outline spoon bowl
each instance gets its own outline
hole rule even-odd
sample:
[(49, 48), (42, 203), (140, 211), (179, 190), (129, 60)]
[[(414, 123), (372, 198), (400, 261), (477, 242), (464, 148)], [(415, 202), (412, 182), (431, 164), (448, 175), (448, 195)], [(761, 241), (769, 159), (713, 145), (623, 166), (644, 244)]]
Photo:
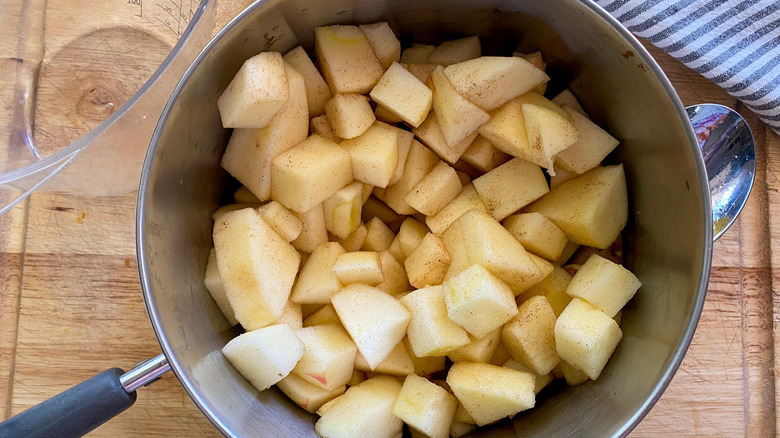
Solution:
[(732, 109), (719, 104), (700, 104), (685, 107), (697, 138), (705, 164), (710, 189), (713, 217), (713, 240), (717, 240), (734, 222), (746, 203), (753, 185), (756, 167), (755, 141), (749, 126), (742, 116)]

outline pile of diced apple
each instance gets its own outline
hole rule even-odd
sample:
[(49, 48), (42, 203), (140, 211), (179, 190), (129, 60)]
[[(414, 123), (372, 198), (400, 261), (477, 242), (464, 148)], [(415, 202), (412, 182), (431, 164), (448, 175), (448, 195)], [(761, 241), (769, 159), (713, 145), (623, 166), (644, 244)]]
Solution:
[(483, 57), (478, 36), (401, 50), (399, 39), (387, 23), (318, 27), (314, 34), (317, 67), (303, 47), (285, 53), (263, 52), (246, 61), (217, 102), (224, 127), (234, 128), (221, 164), (241, 185), (231, 203), (214, 212), (213, 244), (204, 283), (230, 325), (240, 324), (246, 332), (226, 344), (222, 353), (258, 391), (275, 385), (303, 409), (321, 416), (314, 429), (323, 437), (395, 437), (406, 423), (416, 437), (458, 436), (534, 407), (536, 394), (557, 377), (574, 386), (599, 377), (622, 336), (619, 321), (621, 310), (641, 285), (635, 276), (620, 265), (619, 237), (628, 217), (626, 180), (623, 165), (601, 165), (618, 141), (590, 120), (572, 93), (567, 89), (551, 100), (544, 97), (548, 79), (541, 53)]

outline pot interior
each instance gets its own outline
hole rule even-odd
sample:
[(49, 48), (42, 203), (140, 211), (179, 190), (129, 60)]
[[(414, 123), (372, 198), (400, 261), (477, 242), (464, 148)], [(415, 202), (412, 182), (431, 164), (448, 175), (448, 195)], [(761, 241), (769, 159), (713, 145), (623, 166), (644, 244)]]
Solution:
[(681, 104), (662, 73), (642, 47), (593, 4), (571, 0), (551, 2), (498, 0), (489, 3), (473, 0), (331, 0), (327, 1), (272, 0), (255, 3), (218, 35), (190, 68), (175, 91), (155, 132), (141, 182), (138, 213), (139, 264), (148, 310), (161, 344), (179, 379), (201, 409), (225, 434), (239, 436), (311, 437), (315, 418), (296, 406), (275, 388), (258, 394), (221, 355), (220, 350), (238, 331), (229, 327), (202, 283), (211, 242), (212, 213), (221, 203), (230, 177), (218, 166), (231, 130), (222, 128), (215, 102), (244, 60), (264, 50), (286, 51), (300, 44), (311, 50), (314, 26), (386, 20), (402, 37), (402, 43), (436, 43), (459, 36), (480, 35), (485, 54), (509, 54), (520, 44), (524, 51), (542, 50), (551, 78), (548, 97), (569, 86), (593, 120), (622, 141), (613, 159), (625, 164), (629, 193), (629, 223), (624, 233), (625, 263), (644, 284), (625, 310), (622, 323), (623, 339), (599, 380), (576, 387), (555, 386), (539, 395), (536, 408), (490, 428), (474, 432), (486, 436), (607, 436), (627, 434), (658, 398), (684, 356), (701, 310), (708, 278), (711, 249), (711, 217), (704, 169)]

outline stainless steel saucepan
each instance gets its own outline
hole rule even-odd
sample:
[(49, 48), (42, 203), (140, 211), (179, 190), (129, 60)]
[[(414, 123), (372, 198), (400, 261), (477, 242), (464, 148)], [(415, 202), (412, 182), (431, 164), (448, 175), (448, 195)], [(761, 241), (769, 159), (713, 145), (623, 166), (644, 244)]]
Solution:
[[(700, 316), (708, 283), (713, 237), (713, 224), (707, 173), (689, 117), (667, 78), (642, 45), (605, 12), (589, 1), (482, 0), (261, 0), (246, 9), (209, 43), (180, 81), (163, 112), (151, 142), (139, 190), (137, 214), (137, 246), (140, 275), (149, 315), (164, 354), (128, 374), (113, 369), (0, 425), (0, 434), (34, 436), (82, 434), (133, 403), (135, 388), (158, 376), (170, 366), (192, 399), (221, 432), (230, 437), (312, 437), (315, 417), (298, 408), (276, 389), (258, 393), (224, 358), (219, 350), (239, 332), (228, 325), (203, 285), (204, 270), (211, 245), (212, 213), (220, 204), (229, 176), (218, 166), (231, 130), (222, 129), (216, 101), (244, 60), (264, 50), (286, 51), (299, 44), (311, 48), (314, 27), (327, 24), (387, 21), (403, 36), (403, 42), (437, 43), (456, 36), (480, 35), (486, 54), (510, 53), (520, 44), (527, 51), (542, 50), (549, 67), (551, 93), (570, 87), (594, 120), (622, 141), (615, 158), (625, 164), (629, 193), (629, 221), (623, 237), (626, 265), (642, 280), (643, 287), (625, 309), (622, 326), (624, 337), (600, 378), (577, 387), (562, 387), (539, 398), (536, 408), (504, 423), (474, 432), (483, 436), (623, 436), (633, 429), (659, 398), (684, 357)], [(747, 159), (740, 169), (751, 185), (755, 161)], [(74, 408), (92, 397), (90, 408)]]

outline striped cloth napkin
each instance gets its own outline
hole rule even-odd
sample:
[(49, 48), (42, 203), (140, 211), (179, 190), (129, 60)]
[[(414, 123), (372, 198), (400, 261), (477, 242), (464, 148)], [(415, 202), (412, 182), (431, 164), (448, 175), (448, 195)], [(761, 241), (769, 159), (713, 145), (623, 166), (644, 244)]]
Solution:
[(599, 4), (633, 33), (642, 37), (723, 88), (731, 95), (745, 104), (776, 132), (780, 135), (780, 0), (595, 0)]

